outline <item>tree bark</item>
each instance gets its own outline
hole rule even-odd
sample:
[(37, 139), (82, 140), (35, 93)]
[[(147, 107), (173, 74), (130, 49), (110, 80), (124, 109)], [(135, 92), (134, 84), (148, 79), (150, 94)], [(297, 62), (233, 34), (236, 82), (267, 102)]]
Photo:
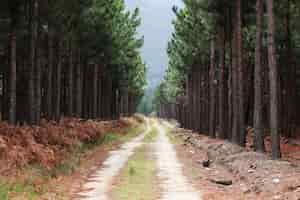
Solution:
[(75, 75), (76, 81), (76, 98), (75, 103), (76, 103), (75, 107), (75, 111), (76, 115), (78, 118), (82, 117), (82, 77), (81, 54), (80, 50), (78, 50), (78, 58)]
[(245, 146), (246, 142), (246, 135), (245, 122), (244, 101), (244, 85), (243, 64), (243, 47), (242, 42), (243, 44), (242, 25), (242, 19), (241, 0), (236, 0), (236, 23), (237, 39), (237, 60), (238, 80), (238, 105), (239, 121), (238, 119), (239, 127), (239, 132), (240, 138), (239, 143), (241, 146)]
[(36, 123), (39, 124), (42, 116), (41, 115), (42, 94), (41, 81), (41, 75), (42, 61), (41, 63), (42, 55), (42, 44), (40, 21), (38, 23), (38, 30), (37, 41), (36, 52), (35, 77), (35, 101), (36, 111), (35, 109), (36, 115)]
[(38, 27), (38, 17), (37, 19), (38, 11), (38, 0), (31, 0), (30, 3), (30, 7), (31, 7), (30, 11), (29, 26), (29, 32), (30, 38), (29, 51), (30, 57), (29, 55), (28, 76), (28, 118), (29, 116), (28, 121), (30, 124), (36, 124), (36, 113), (35, 88), (34, 77), (34, 73), (36, 58), (36, 46)]
[(188, 111), (187, 114), (187, 127), (188, 129), (192, 129), (192, 108), (193, 110), (192, 105), (192, 100), (191, 96), (192, 98), (191, 92), (192, 94), (192, 75), (190, 74), (188, 74), (187, 83), (187, 97), (188, 101), (187, 110)]
[(254, 99), (255, 97), (254, 104), (254, 134), (255, 150), (259, 151), (260, 152), (265, 152), (264, 139), (263, 114), (262, 90), (262, 82), (263, 84), (262, 75), (262, 50), (263, 28), (263, 0), (257, 0), (256, 5), (256, 10), (257, 14), (256, 16), (257, 26), (256, 39), (255, 60), (255, 81), (254, 86), (255, 92)]
[[(197, 77), (196, 76), (197, 74), (196, 69), (197, 71), (196, 66), (194, 66), (192, 67), (191, 80), (191, 96), (190, 94), (191, 101), (191, 128), (192, 130), (196, 130), (196, 123), (197, 125), (196, 116), (196, 111), (195, 113), (196, 107), (196, 98), (195, 100), (196, 94), (196, 89), (197, 85), (195, 80), (196, 80)], [(171, 116), (171, 113), (168, 114)], [(170, 105), (169, 103), (169, 107), (171, 107)]]
[(72, 43), (70, 40), (69, 58), (68, 72), (67, 77), (68, 77), (67, 84), (67, 113), (69, 117), (72, 117), (73, 115), (73, 76), (74, 62), (73, 64), (74, 55)]
[(219, 109), (218, 115), (219, 117), (219, 122), (218, 137), (224, 139), (226, 138), (226, 129), (225, 112), (226, 108), (225, 101), (225, 32), (223, 24), (220, 24), (219, 31), (219, 100), (218, 104), (219, 103), (218, 109)]
[(16, 63), (17, 57), (17, 53), (16, 28), (17, 23), (15, 7), (13, 6), (9, 9), (11, 9), (10, 13), (11, 17), (10, 38), (10, 65), (9, 76), (10, 78), (8, 79), (9, 83), (8, 85), (9, 87), (9, 97), (8, 116), (8, 122), (11, 124), (16, 124), (16, 89), (17, 73), (16, 69), (17, 67)]
[[(200, 64), (197, 68), (197, 76), (196, 76), (197, 78), (196, 82), (197, 86), (195, 87), (197, 87), (196, 92), (196, 105), (195, 103), (196, 109), (195, 109), (197, 116), (196, 114), (197, 128), (196, 130), (199, 132), (201, 132), (201, 128), (202, 124), (201, 119), (201, 66)], [(210, 133), (208, 132), (207, 132), (208, 134)], [(214, 112), (215, 114), (215, 111)]]
[(102, 116), (102, 92), (103, 94), (102, 90), (103, 76), (103, 67), (102, 63), (99, 67), (99, 74), (98, 89), (98, 105), (97, 114), (98, 118), (101, 118)]
[[(233, 29), (232, 48), (233, 46), (232, 51), (232, 103), (233, 113), (232, 120), (233, 118), (232, 125), (232, 142), (236, 144), (239, 144), (239, 122), (238, 124), (239, 116), (239, 108), (238, 103), (239, 105), (238, 92), (238, 74), (237, 55), (237, 27), (235, 23), (236, 19), (236, 15), (233, 15), (233, 20), (232, 18), (233, 24)], [(236, 5), (234, 5), (234, 12), (236, 9)]]
[(55, 77), (56, 79), (54, 91), (55, 95), (54, 96), (54, 106), (55, 120), (58, 121), (60, 120), (61, 110), (60, 111), (61, 103), (61, 75), (62, 71), (63, 53), (63, 41), (59, 41), (58, 54), (58, 59), (56, 69), (56, 75)]
[(280, 146), (280, 138), (278, 114), (278, 110), (279, 103), (278, 94), (279, 89), (278, 78), (278, 74), (276, 54), (275, 39), (275, 26), (274, 5), (274, 1), (272, 0), (267, 0), (268, 23), (268, 56), (269, 70), (270, 92), (270, 125), (271, 133), (272, 153), (272, 157), (273, 159), (277, 159), (281, 157)]
[(49, 120), (50, 119), (53, 117), (52, 114), (52, 93), (53, 87), (52, 89), (53, 84), (52, 82), (53, 74), (54, 58), (54, 54), (53, 35), (53, 31), (51, 26), (48, 22), (48, 30), (49, 28), (48, 37), (48, 68), (47, 72), (46, 97), (46, 116)]
[(93, 92), (92, 94), (93, 98), (92, 115), (95, 120), (97, 118), (97, 114), (98, 98), (98, 84), (99, 70), (99, 66), (98, 64), (94, 64), (93, 82)]
[(211, 41), (210, 66), (210, 106), (209, 125), (209, 135), (214, 138), (216, 137), (215, 126), (216, 128), (216, 97), (215, 76), (216, 71), (215, 62), (215, 41), (213, 40)]
[(295, 126), (296, 110), (296, 101), (295, 101), (297, 94), (297, 84), (296, 77), (297, 71), (294, 62), (294, 55), (292, 43), (292, 39), (293, 37), (291, 29), (291, 0), (287, 0), (286, 5), (285, 12), (285, 58), (286, 66), (288, 66), (287, 73), (287, 78), (286, 88), (283, 89), (286, 91), (285, 94), (287, 100), (285, 105), (286, 109), (286, 113), (285, 120), (285, 125), (284, 129), (286, 132), (286, 136), (290, 137), (294, 136), (293, 134)]

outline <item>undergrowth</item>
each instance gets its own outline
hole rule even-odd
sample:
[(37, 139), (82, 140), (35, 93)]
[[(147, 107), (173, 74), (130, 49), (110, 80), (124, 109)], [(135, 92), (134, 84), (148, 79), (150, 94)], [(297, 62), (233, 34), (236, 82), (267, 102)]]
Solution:
[[(9, 177), (0, 177), (0, 200), (22, 199), (27, 200), (39, 200), (41, 195), (47, 192), (47, 184), (49, 180), (63, 176), (67, 176), (73, 174), (79, 167), (84, 160), (86, 153), (93, 151), (97, 147), (101, 146), (104, 148), (110, 149), (116, 144), (125, 142), (140, 134), (144, 129), (144, 124), (138, 124), (134, 126), (126, 127), (124, 132), (125, 134), (121, 134), (113, 132), (109, 132), (101, 136), (96, 139), (85, 142), (78, 142), (73, 144), (69, 151), (64, 157), (64, 159), (52, 168), (48, 169), (39, 163), (33, 163), (24, 167), (19, 173), (23, 174), (21, 180)], [(58, 199), (57, 197), (54, 199)]]

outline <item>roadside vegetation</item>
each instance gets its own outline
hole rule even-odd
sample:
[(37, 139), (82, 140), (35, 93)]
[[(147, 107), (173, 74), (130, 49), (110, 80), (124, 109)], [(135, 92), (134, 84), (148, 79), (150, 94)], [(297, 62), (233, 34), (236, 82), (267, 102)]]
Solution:
[(19, 168), (12, 169), (4, 173), (0, 174), (0, 199), (3, 200), (26, 199), (30, 200), (49, 199), (67, 199), (67, 193), (69, 189), (63, 182), (65, 177), (71, 176), (83, 165), (93, 165), (94, 163), (83, 162), (90, 155), (97, 151), (106, 152), (116, 147), (120, 144), (130, 140), (142, 132), (145, 128), (145, 126), (141, 119), (134, 118), (130, 118), (124, 121), (115, 122), (111, 122), (105, 126), (107, 126), (102, 134), (88, 141), (82, 141), (78, 140), (75, 142), (61, 154), (61, 160), (58, 160), (54, 166), (46, 166), (42, 163), (37, 161), (33, 163), (29, 163)]

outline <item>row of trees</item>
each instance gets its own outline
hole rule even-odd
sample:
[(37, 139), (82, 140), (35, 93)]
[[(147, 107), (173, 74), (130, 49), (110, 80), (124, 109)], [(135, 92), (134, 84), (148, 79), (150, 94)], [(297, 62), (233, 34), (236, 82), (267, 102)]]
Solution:
[(300, 12), (300, 2), (291, 0), (284, 1), (268, 0), (244, 1), (238, 0), (231, 1), (221, 0), (212, 1), (204, 0), (199, 1), (185, 0), (185, 7), (181, 9), (174, 8), (177, 17), (174, 23), (175, 31), (169, 44), (168, 51), (170, 60), (168, 69), (164, 80), (156, 92), (155, 105), (161, 117), (176, 118), (184, 127), (196, 130), (211, 136), (229, 140), (242, 146), (246, 146), (247, 128), (251, 125), (254, 129), (254, 146), (257, 151), (265, 152), (264, 137), (270, 132), (272, 147), (272, 157), (277, 158), (281, 157), (280, 148), (280, 134), (284, 134), (289, 137), (296, 136), (296, 128), (299, 123), (297, 119), (300, 113), (296, 103), (300, 100), (297, 91), (300, 87), (297, 67), (299, 63), (300, 26), (297, 22)]
[(2, 118), (12, 124), (21, 123), (38, 124), (42, 118), (59, 120), (62, 116), (88, 118), (116, 119), (122, 113), (126, 115), (135, 112), (136, 107), (144, 92), (146, 67), (141, 58), (139, 50), (143, 44), (143, 38), (138, 38), (137, 29), (141, 22), (138, 9), (132, 12), (127, 11), (123, 0), (21, 0), (4, 0), (0, 9), (0, 69), (1, 107)]

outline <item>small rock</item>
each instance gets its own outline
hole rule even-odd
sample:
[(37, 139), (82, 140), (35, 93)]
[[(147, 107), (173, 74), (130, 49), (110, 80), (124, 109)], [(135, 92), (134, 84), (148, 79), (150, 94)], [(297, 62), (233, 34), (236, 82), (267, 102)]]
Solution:
[(291, 185), (287, 188), (291, 191), (292, 191), (296, 190), (300, 188), (300, 185)]
[(212, 162), (208, 159), (206, 160), (199, 160), (196, 162), (206, 168), (209, 168), (211, 163)]
[(211, 163), (209, 159), (202, 161), (202, 166), (206, 168), (209, 168)]
[(245, 188), (242, 188), (243, 193), (246, 194), (250, 193), (252, 191), (248, 188), (244, 187)]
[(280, 195), (277, 195), (272, 198), (276, 200), (281, 199), (281, 196)]
[(228, 186), (233, 184), (233, 181), (231, 180), (221, 179), (217, 180), (211, 179), (210, 181), (217, 184)]
[(191, 137), (189, 135), (187, 138), (186, 137), (184, 141), (187, 142), (189, 141)]
[(256, 169), (257, 167), (255, 165), (251, 164), (250, 167), (252, 169)]
[(279, 183), (281, 181), (277, 178), (276, 178), (272, 180), (274, 184), (275, 183)]

